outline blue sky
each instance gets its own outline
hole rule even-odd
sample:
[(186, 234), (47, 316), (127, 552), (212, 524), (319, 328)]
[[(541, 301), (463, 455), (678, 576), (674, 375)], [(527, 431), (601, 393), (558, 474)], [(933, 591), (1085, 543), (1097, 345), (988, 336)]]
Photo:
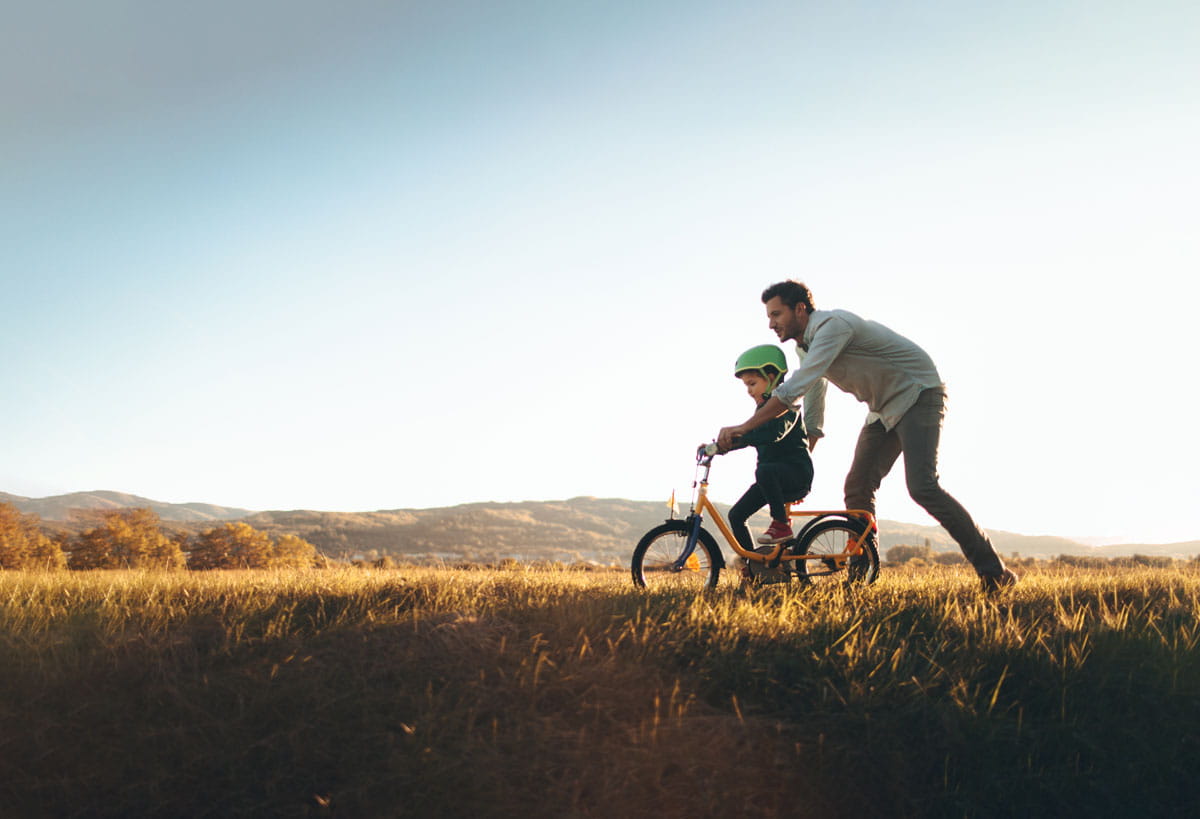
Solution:
[[(21, 9), (0, 36), (0, 231), (5, 320), (0, 327), (0, 491), (36, 496), (99, 488), (250, 508), (359, 510), (595, 495), (655, 500), (690, 488), (692, 448), (753, 409), (728, 369), (742, 348), (771, 341), (758, 295), (773, 280), (803, 278), (822, 307), (845, 307), (911, 336), (934, 356), (951, 396), (940, 464), (944, 483), (987, 528), (1165, 542), (1200, 538), (1196, 437), (1189, 432), (1200, 391), (1190, 373), (1198, 261), (1200, 11), (1191, 3), (661, 3), (144, 2), (110, 0)], [(864, 408), (843, 394), (831, 399), (828, 438), (817, 450), (814, 504), (836, 505)], [(713, 470), (713, 494), (731, 502), (751, 480), (754, 456), (740, 452)], [(879, 496), (882, 517), (930, 522), (905, 496), (899, 466)]]

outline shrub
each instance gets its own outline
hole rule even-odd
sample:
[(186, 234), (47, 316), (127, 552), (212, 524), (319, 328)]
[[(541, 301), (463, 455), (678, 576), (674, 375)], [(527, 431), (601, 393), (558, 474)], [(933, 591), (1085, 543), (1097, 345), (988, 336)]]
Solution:
[(39, 528), (39, 518), (35, 515), (22, 515), (16, 507), (9, 503), (0, 503), (0, 569), (19, 569), (42, 568), (57, 569), (66, 567), (66, 557), (59, 544), (42, 533)]
[(316, 549), (311, 543), (293, 534), (285, 534), (274, 542), (266, 532), (258, 530), (243, 522), (230, 522), (201, 533), (189, 551), (187, 562), (189, 568), (198, 570), (223, 569), (308, 568), (318, 564)]

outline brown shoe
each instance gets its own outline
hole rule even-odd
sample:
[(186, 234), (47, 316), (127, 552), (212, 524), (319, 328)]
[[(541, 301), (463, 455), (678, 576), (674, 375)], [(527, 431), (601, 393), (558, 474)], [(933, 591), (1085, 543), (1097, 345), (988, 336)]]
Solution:
[(1018, 581), (1018, 575), (1011, 570), (1006, 568), (1003, 572), (997, 575), (981, 575), (982, 588), (985, 593), (992, 594), (999, 592), (1001, 589), (1015, 585)]

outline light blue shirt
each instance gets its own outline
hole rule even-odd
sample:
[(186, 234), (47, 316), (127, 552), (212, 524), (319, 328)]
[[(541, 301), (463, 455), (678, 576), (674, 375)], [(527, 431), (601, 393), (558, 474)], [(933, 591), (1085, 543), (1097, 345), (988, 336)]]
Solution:
[(866, 421), (881, 420), (887, 430), (893, 428), (925, 389), (945, 389), (935, 366), (926, 352), (913, 342), (884, 326), (844, 310), (812, 311), (800, 347), (807, 350), (798, 369), (775, 390), (774, 395), (786, 404), (794, 406), (805, 396), (806, 422), (810, 403), (822, 405), (819, 411), (823, 414), (824, 394), (815, 401), (814, 388), (823, 378), (867, 404), (871, 414)]
[[(803, 398), (803, 420), (807, 435), (810, 439), (825, 437), (823, 432), (826, 389), (826, 382), (825, 378), (819, 378), (809, 389)], [(796, 354), (802, 366), (807, 356), (807, 350), (798, 342), (796, 346)]]

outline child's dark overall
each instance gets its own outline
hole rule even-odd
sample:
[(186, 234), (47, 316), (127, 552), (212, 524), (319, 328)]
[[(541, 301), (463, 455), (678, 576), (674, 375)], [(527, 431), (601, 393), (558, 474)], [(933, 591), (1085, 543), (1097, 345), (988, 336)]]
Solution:
[(745, 521), (764, 506), (768, 506), (773, 521), (788, 521), (787, 504), (804, 498), (811, 489), (814, 471), (808, 447), (807, 436), (803, 421), (795, 410), (790, 411), (747, 433), (736, 441), (733, 450), (752, 445), (759, 453), (754, 482), (731, 509), (728, 516), (732, 530), (739, 543), (749, 551), (755, 548)]

